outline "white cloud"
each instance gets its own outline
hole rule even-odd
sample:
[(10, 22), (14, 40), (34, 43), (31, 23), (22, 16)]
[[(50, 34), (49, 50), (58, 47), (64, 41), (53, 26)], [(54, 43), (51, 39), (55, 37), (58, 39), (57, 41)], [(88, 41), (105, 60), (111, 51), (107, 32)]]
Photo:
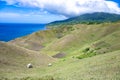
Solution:
[(114, 1), (100, 0), (2, 0), (5, 1), (9, 4), (7, 5), (17, 5), (27, 7), (32, 7), (32, 8), (36, 7), (41, 9), (41, 10), (49, 12), (58, 14), (71, 17), (71, 16), (75, 16), (86, 13), (97, 12), (106, 12), (120, 14), (120, 9), (117, 3), (113, 2)]
[(0, 12), (0, 18), (7, 18), (5, 17), (9, 18), (18, 17), (20, 16), (20, 14), (16, 13), (10, 13), (6, 12), (8, 13), (4, 12)]

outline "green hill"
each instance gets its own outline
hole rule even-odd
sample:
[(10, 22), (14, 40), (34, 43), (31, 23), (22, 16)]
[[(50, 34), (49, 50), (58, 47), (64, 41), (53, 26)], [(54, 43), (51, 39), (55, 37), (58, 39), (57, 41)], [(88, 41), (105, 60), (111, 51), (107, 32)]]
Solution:
[[(65, 24), (60, 27), (56, 28), (52, 28), (44, 31), (39, 31), (28, 36), (14, 40), (10, 42), (7, 43), (12, 44), (13, 44), (25, 49), (30, 50), (47, 55), (48, 55), (55, 58), (56, 60), (57, 61), (53, 62), (51, 67), (45, 66), (32, 69), (31, 72), (27, 71), (25, 76), (25, 74), (20, 76), (22, 80), (30, 80), (28, 79), (39, 80), (118, 80), (120, 79), (119, 74), (120, 76), (120, 53), (120, 42), (119, 44), (120, 38), (120, 22), (113, 22), (115, 23), (110, 23), (94, 24), (90, 25), (84, 24), (79, 24), (65, 25)], [(20, 70), (22, 75), (23, 74), (23, 70)], [(16, 74), (17, 77), (20, 74)], [(13, 74), (12, 77), (14, 77)]]
[[(89, 48), (89, 49), (94, 51), (98, 53), (105, 53), (117, 50), (120, 48), (119, 40), (120, 40), (119, 36), (120, 30), (120, 24), (119, 22), (117, 23), (105, 23), (101, 24), (87, 25), (83, 24), (69, 25), (65, 25), (58, 28), (46, 30), (47, 31), (42, 31), (34, 33), (31, 35), (23, 38), (17, 39), (11, 42), (13, 43), (26, 48), (42, 52), (53, 56), (55, 54), (60, 53), (64, 53), (68, 55), (69, 56), (76, 55), (74, 54), (78, 55), (78, 53), (83, 53), (84, 51), (84, 49)], [(39, 46), (44, 46), (41, 48), (39, 48), (39, 50), (34, 49), (33, 46), (37, 48), (39, 44)], [(33, 44), (36, 43), (37, 45)], [(108, 48), (110, 49), (107, 49)]]
[(120, 21), (120, 15), (116, 14), (107, 13), (101, 12), (98, 12), (94, 13), (85, 14), (75, 17), (71, 18), (61, 21), (56, 21), (48, 24), (49, 28), (50, 28), (51, 25), (52, 27), (57, 25), (58, 26), (64, 24), (68, 24), (66, 25), (71, 24), (69, 25), (74, 24), (98, 24), (108, 22), (113, 22)]
[[(80, 23), (69, 24), (65, 23), (65, 24), (62, 23), (61, 25), (57, 24), (46, 26), (51, 28), (43, 31), (39, 31), (27, 36), (20, 38), (14, 40), (6, 43), (2, 42), (0, 42), (0, 80), (119, 80), (120, 78), (120, 42), (119, 44), (120, 38), (120, 22), (107, 22), (99, 24), (78, 24)], [(25, 65), (29, 63), (32, 63), (34, 67), (31, 69), (27, 69)], [(50, 63), (53, 65), (49, 66), (48, 67), (48, 63)], [(53, 28), (56, 27), (58, 28)]]

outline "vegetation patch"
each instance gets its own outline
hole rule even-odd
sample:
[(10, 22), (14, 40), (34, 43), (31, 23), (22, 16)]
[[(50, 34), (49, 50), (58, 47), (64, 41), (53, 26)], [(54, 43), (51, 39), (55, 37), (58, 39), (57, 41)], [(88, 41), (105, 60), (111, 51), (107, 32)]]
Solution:
[(96, 51), (92, 49), (91, 49), (89, 47), (85, 48), (82, 52), (84, 53), (80, 55), (76, 58), (81, 59), (91, 57), (97, 55)]
[(89, 51), (90, 49), (91, 48), (86, 48), (82, 51), (85, 53)]
[(81, 59), (91, 57), (97, 55), (94, 51), (93, 53), (89, 53), (85, 54), (85, 53), (77, 57), (79, 59)]

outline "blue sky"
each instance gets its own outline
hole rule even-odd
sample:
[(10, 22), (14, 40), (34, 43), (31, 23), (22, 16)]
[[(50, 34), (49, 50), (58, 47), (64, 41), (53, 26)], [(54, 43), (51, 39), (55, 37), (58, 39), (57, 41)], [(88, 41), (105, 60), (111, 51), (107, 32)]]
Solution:
[(110, 0), (116, 2), (119, 4), (120, 7), (120, 0)]
[(87, 13), (100, 12), (107, 12), (111, 13), (120, 14), (120, 0), (0, 0), (0, 23), (48, 23), (53, 21), (66, 19), (72, 17)]

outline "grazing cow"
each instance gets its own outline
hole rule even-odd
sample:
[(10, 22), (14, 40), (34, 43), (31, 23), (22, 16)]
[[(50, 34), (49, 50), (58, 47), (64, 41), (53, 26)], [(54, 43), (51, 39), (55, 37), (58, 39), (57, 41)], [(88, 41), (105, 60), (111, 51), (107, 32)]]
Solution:
[(27, 68), (33, 68), (32, 64), (30, 62), (28, 65), (27, 63)]

